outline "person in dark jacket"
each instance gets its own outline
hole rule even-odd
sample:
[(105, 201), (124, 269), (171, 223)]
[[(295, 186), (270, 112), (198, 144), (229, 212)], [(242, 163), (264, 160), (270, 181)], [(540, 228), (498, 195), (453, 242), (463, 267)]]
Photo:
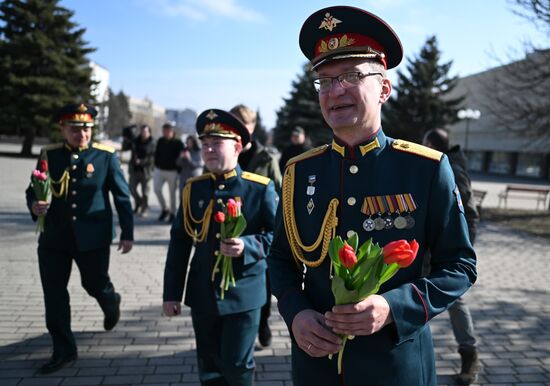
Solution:
[(72, 104), (64, 107), (57, 114), (55, 120), (59, 123), (65, 142), (49, 145), (42, 149), (40, 157), (41, 162), (47, 161), (52, 193), (51, 202), (38, 200), (31, 185), (26, 191), (27, 205), (34, 221), (40, 216), (45, 216), (45, 227), (38, 240), (38, 258), (41, 281), (44, 294), (46, 325), (53, 341), (53, 353), (49, 361), (41, 367), (41, 373), (45, 374), (57, 371), (68, 363), (77, 359), (77, 347), (71, 328), (71, 312), (67, 287), (73, 260), (79, 268), (82, 285), (89, 295), (96, 299), (104, 314), (104, 330), (112, 330), (119, 321), (121, 296), (116, 292), (108, 274), (110, 247), (114, 233), (113, 215), (109, 197), (110, 191), (116, 208), (121, 229), (119, 248), (125, 254), (133, 248), (133, 216), (128, 188), (117, 157), (113, 148), (91, 141), (92, 129), (97, 111), (91, 106), (80, 104)]
[(304, 129), (300, 126), (296, 126), (291, 132), (290, 140), (291, 144), (286, 148), (282, 152), (279, 162), (280, 170), (284, 172), (285, 167), (287, 163), (290, 159), (303, 153), (312, 148), (306, 141), (306, 137)]
[(200, 176), (204, 170), (204, 163), (201, 154), (201, 147), (198, 139), (193, 135), (189, 135), (185, 141), (186, 145), (184, 150), (181, 152), (176, 164), (180, 168), (179, 183), (179, 194), (181, 199), (181, 193), (186, 182), (190, 178)]
[[(163, 222), (168, 216), (168, 222), (171, 223), (175, 217), (176, 205), (176, 191), (178, 187), (178, 167), (176, 162), (184, 148), (182, 141), (175, 136), (174, 125), (170, 122), (164, 124), (162, 128), (163, 136), (157, 142), (155, 154), (155, 167), (153, 179), (154, 189), (156, 195), (161, 206), (161, 211), (158, 220)], [(169, 198), (170, 207), (168, 208), (162, 191), (165, 183), (168, 184)]]
[[(149, 184), (154, 164), (155, 144), (151, 134), (151, 128), (147, 125), (142, 125), (140, 129), (140, 135), (132, 141), (131, 156), (128, 167), (129, 175), (129, 186), (135, 203), (134, 212), (142, 216), (146, 216), (148, 208), (148, 204)], [(138, 186), (141, 186), (141, 195), (138, 191)]]
[[(232, 108), (230, 112), (242, 121), (247, 129), (251, 137), (251, 141), (244, 147), (242, 152), (239, 157), (239, 166), (244, 170), (270, 178), (274, 183), (275, 189), (279, 194), (281, 183), (281, 172), (276, 159), (269, 151), (253, 138), (253, 135), (257, 121), (257, 114), (247, 106), (241, 104)], [(271, 297), (272, 297), (269, 279), (269, 276), (266, 271), (266, 303), (262, 308), (259, 328), (258, 333), (258, 340), (263, 347), (270, 346), (272, 339), (272, 334), (268, 320), (271, 314)]]
[[(464, 153), (458, 144), (450, 148), (448, 134), (444, 129), (434, 129), (429, 131), (424, 135), (423, 142), (424, 145), (444, 153), (448, 156), (455, 180), (461, 196), (466, 218), (470, 240), (473, 245), (476, 237), (477, 224), (479, 221), (479, 215), (475, 203), (471, 185), (471, 181), (467, 169), (467, 161)], [(462, 364), (460, 373), (457, 377), (457, 383), (463, 385), (468, 385), (476, 381), (480, 369), (473, 322), (469, 308), (463, 297), (459, 297), (455, 302), (448, 310), (453, 331), (456, 340), (459, 346), (458, 350), (461, 357)]]

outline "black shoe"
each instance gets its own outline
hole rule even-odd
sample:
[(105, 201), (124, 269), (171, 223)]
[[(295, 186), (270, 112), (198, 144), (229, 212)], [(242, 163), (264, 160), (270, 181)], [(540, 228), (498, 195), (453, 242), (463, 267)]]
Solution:
[(272, 334), (269, 326), (266, 322), (266, 324), (260, 326), (258, 334), (259, 341), (261, 345), (261, 346), (266, 347), (270, 346), (272, 339)]
[(78, 357), (76, 353), (64, 356), (59, 356), (53, 355), (48, 362), (43, 365), (40, 369), (40, 374), (49, 374), (55, 372), (59, 370), (69, 363), (75, 361)]
[(158, 221), (164, 221), (166, 217), (169, 213), (167, 210), (163, 210), (158, 218)]
[(137, 214), (140, 210), (140, 206), (138, 205), (136, 205), (133, 211), (134, 214)]
[(168, 222), (171, 224), (174, 220), (175, 219), (175, 215), (174, 214), (170, 214), (168, 218)]
[(118, 322), (120, 318), (120, 306), (121, 298), (120, 294), (116, 293), (115, 292), (116, 306), (111, 312), (105, 313), (104, 322), (104, 328), (107, 332), (111, 330), (115, 327)]
[(460, 374), (457, 375), (456, 379), (456, 383), (460, 385), (469, 385), (472, 383), (476, 382), (480, 368), (480, 364), (477, 351), (475, 347), (470, 348), (462, 348), (458, 350), (461, 357), (462, 366)]

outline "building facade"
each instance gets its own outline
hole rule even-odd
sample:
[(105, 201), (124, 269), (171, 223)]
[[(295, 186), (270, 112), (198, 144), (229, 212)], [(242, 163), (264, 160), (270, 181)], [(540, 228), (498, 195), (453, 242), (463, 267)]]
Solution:
[(197, 116), (197, 112), (191, 109), (187, 108), (182, 110), (172, 109), (166, 109), (166, 116), (167, 120), (175, 122), (176, 127), (177, 131), (180, 135), (186, 135), (195, 133), (195, 123)]
[(132, 115), (131, 123), (140, 126), (146, 123), (151, 129), (153, 137), (157, 138), (162, 135), (161, 130), (162, 125), (167, 121), (166, 113), (166, 109), (147, 98), (142, 99), (129, 96), (128, 98), (129, 108)]

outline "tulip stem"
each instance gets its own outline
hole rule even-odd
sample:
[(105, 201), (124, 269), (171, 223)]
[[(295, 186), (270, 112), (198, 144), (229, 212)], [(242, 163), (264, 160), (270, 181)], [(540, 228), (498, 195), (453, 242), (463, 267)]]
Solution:
[(345, 347), (348, 337), (347, 335), (344, 335), (342, 342), (342, 346), (340, 350), (339, 349), (338, 360), (338, 364), (337, 362), (338, 368), (338, 374), (341, 374), (342, 372), (342, 367), (343, 355)]

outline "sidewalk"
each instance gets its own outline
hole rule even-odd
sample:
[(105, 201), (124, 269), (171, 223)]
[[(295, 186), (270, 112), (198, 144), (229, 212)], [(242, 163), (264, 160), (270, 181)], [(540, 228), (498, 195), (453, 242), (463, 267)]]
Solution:
[[(169, 319), (161, 316), (161, 297), (164, 262), (169, 235), (169, 225), (157, 223), (158, 207), (153, 197), (153, 210), (149, 218), (136, 220), (136, 244), (131, 254), (120, 255), (113, 245), (110, 271), (114, 285), (123, 296), (121, 321), (112, 332), (104, 332), (102, 326), (102, 314), (99, 308), (80, 286), (78, 273), (75, 267), (69, 285), (73, 318), (72, 324), (79, 346), (79, 361), (47, 377), (37, 374), (38, 369), (50, 355), (50, 340), (44, 325), (42, 292), (39, 279), (34, 228), (26, 209), (23, 193), (35, 161), (15, 158), (0, 158), (0, 174), (3, 180), (0, 206), (0, 385), (198, 385), (194, 338), (188, 309), (184, 309), (183, 316)], [(500, 229), (488, 224), (482, 224), (476, 247), (479, 258), (477, 283), (467, 295), (477, 329), (483, 369), (479, 385), (541, 386), (550, 384), (550, 263), (550, 241)], [(271, 323), (274, 333), (273, 346), (256, 352), (257, 365), (256, 386), (290, 386), (290, 343), (286, 327), (277, 312), (275, 301)], [(435, 342), (439, 385), (452, 385), (452, 375), (459, 369), (460, 361), (452, 335), (448, 316), (445, 312), (431, 322)]]

